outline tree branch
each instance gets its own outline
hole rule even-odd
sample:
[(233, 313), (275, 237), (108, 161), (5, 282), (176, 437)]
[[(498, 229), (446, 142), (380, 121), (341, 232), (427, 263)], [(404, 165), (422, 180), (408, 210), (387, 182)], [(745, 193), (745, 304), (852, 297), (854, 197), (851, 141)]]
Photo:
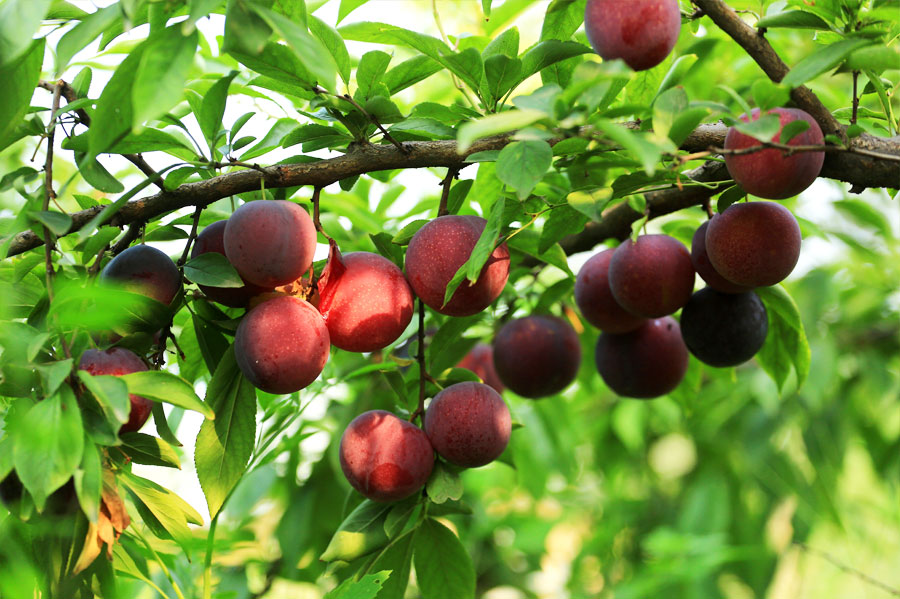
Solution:
[[(277, 165), (250, 170), (227, 173), (207, 180), (184, 184), (171, 191), (162, 191), (154, 195), (129, 201), (107, 222), (107, 226), (124, 226), (137, 221), (148, 221), (155, 217), (187, 206), (204, 207), (222, 198), (259, 189), (261, 181), (270, 189), (309, 185), (323, 187), (349, 177), (384, 170), (435, 167), (461, 169), (472, 164), (465, 161), (468, 155), (478, 152), (501, 149), (514, 139), (511, 133), (479, 139), (463, 154), (458, 153), (456, 141), (424, 141), (403, 143), (405, 152), (387, 144), (354, 146), (352, 150), (339, 157), (308, 163)], [(821, 176), (847, 182), (859, 187), (900, 187), (900, 163), (851, 154), (853, 148), (859, 147), (873, 152), (900, 156), (900, 138), (877, 138), (870, 135), (852, 139), (849, 150), (827, 153)], [(727, 128), (720, 123), (699, 126), (682, 145), (681, 149), (690, 152), (704, 151), (724, 144)], [(8, 253), (10, 257), (40, 246), (44, 241), (30, 230), (15, 236)], [(74, 233), (106, 207), (97, 206), (71, 215), (72, 225), (66, 234)]]

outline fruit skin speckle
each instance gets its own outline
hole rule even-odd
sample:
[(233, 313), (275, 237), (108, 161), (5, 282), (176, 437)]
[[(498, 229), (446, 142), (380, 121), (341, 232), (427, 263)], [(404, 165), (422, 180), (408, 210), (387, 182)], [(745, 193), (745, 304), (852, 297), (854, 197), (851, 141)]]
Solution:
[(411, 495), (423, 487), (430, 476), (434, 463), (434, 455), (431, 443), (423, 430), (384, 410), (372, 410), (363, 413), (352, 420), (341, 437), (339, 459), (343, 473), (353, 488), (369, 499), (382, 502), (398, 501)]
[(407, 249), (405, 266), (407, 279), (414, 292), (427, 305), (439, 313), (452, 316), (469, 316), (485, 310), (500, 295), (507, 281), (509, 273), (509, 252), (505, 242), (493, 250), (474, 285), (464, 279), (445, 306), (444, 297), (447, 286), (457, 271), (469, 258), (486, 224), (485, 220), (476, 216), (466, 215), (462, 216), (448, 215), (434, 219), (423, 226), (412, 238)]
[(331, 343), (341, 349), (357, 352), (371, 352), (385, 347), (396, 340), (404, 331), (412, 319), (414, 308), (413, 294), (401, 270), (389, 260), (379, 255), (367, 252), (354, 252), (342, 256), (334, 250), (318, 283), (320, 298), (318, 309), (322, 314), (329, 331)]
[(316, 379), (323, 369), (329, 355), (330, 343), (328, 331), (320, 314), (311, 304), (292, 296), (280, 296), (263, 302), (248, 312), (242, 319), (235, 336), (235, 356), (238, 366), (250, 382), (258, 388), (269, 393), (278, 394), (292, 393), (306, 387)]
[(488, 385), (474, 382), (463, 382), (449, 386), (438, 393), (430, 403), (425, 413), (424, 423), (425, 431), (438, 454), (451, 463), (463, 467), (478, 467), (490, 463), (502, 454), (508, 444), (511, 432), (511, 416), (508, 408), (500, 395)]

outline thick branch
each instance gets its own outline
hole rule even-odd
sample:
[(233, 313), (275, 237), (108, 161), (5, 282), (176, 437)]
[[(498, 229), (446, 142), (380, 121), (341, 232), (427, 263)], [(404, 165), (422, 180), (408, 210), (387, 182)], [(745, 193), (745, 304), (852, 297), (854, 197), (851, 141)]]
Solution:
[[(187, 206), (204, 207), (222, 198), (259, 189), (261, 178), (269, 189), (309, 185), (323, 187), (349, 177), (382, 170), (433, 167), (461, 169), (469, 165), (464, 158), (471, 153), (501, 149), (513, 139), (511, 133), (479, 139), (463, 154), (458, 154), (456, 141), (405, 142), (402, 150), (390, 145), (362, 145), (339, 157), (310, 163), (280, 165), (228, 173), (206, 180), (182, 185), (178, 188), (128, 202), (105, 224), (116, 226), (125, 226), (137, 221), (147, 221), (155, 217)], [(828, 153), (821, 176), (848, 182), (857, 187), (900, 187), (900, 163), (843, 152)], [(727, 128), (720, 123), (699, 126), (682, 145), (682, 150), (696, 152), (723, 145)], [(856, 146), (878, 153), (900, 156), (900, 138), (861, 137), (851, 140), (851, 149)], [(16, 235), (7, 254), (13, 256), (42, 245), (42, 239), (29, 230)], [(72, 214), (72, 225), (68, 234), (78, 230), (102, 210), (102, 205)]]
[[(790, 70), (771, 46), (762, 33), (745, 23), (736, 12), (721, 0), (693, 0), (693, 2), (709, 16), (716, 25), (736, 41), (761, 68), (772, 81), (780, 83)], [(791, 90), (791, 97), (798, 106), (813, 116), (826, 134), (843, 135), (841, 125), (808, 87), (800, 86)]]

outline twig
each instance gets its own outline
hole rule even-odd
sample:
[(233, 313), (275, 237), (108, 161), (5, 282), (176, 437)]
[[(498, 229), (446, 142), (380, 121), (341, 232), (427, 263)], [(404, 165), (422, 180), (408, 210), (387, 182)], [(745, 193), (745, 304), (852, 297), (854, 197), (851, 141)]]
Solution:
[(806, 552), (824, 559), (839, 569), (858, 578), (858, 579), (880, 589), (891, 596), (900, 597), (900, 590), (892, 587), (874, 578), (863, 572), (845, 564), (827, 553), (813, 548), (802, 542), (795, 542), (795, 545)]
[(451, 188), (452, 182), (459, 174), (459, 168), (450, 167), (445, 177), (441, 182), (442, 188), (442, 192), (437, 215), (438, 217), (443, 216), (448, 214), (448, 201)]
[[(59, 109), (62, 89), (58, 83), (54, 90), (47, 135), (47, 153), (44, 167), (45, 173), (45, 190), (42, 208), (44, 212), (48, 211), (51, 200), (55, 200), (56, 195), (53, 186), (53, 154), (57, 113)], [(52, 302), (54, 297), (53, 282), (55, 275), (52, 253), (55, 245), (48, 226), (44, 224), (43, 231), (45, 242), (45, 272), (48, 301)], [(65, 357), (71, 359), (71, 351), (63, 333), (61, 331), (59, 338)]]
[(192, 244), (197, 237), (197, 232), (203, 208), (198, 206), (195, 210), (192, 221), (192, 225), (190, 233), (185, 245), (182, 255), (176, 265), (182, 271), (183, 267), (187, 260), (190, 250)]
[[(238, 194), (259, 189), (260, 178), (264, 178), (268, 188), (282, 188), (309, 185), (324, 187), (346, 178), (376, 171), (431, 167), (454, 167), (462, 169), (471, 164), (466, 162), (466, 156), (476, 152), (502, 149), (514, 139), (510, 133), (478, 139), (462, 154), (455, 141), (416, 141), (404, 143), (405, 153), (390, 145), (367, 145), (340, 156), (311, 163), (283, 164), (265, 167), (261, 171), (239, 170), (201, 181), (183, 184), (175, 189), (127, 202), (104, 226), (122, 226), (139, 221), (146, 222), (159, 215), (189, 206), (205, 206), (217, 200)], [(900, 179), (900, 162), (879, 159), (883, 155), (900, 155), (900, 138), (878, 138), (864, 134), (849, 141), (854, 153), (877, 153), (877, 157), (853, 156), (850, 151), (830, 150), (820, 176), (847, 182), (862, 187), (895, 187)], [(722, 146), (728, 128), (723, 124), (700, 125), (680, 147), (687, 152), (706, 151), (711, 146)], [(9, 248), (8, 257), (20, 254), (43, 244), (41, 237), (30, 230), (16, 235)], [(77, 231), (106, 207), (97, 206), (70, 215), (73, 222), (67, 235)], [(550, 140), (551, 146), (562, 138)]]
[(423, 415), (425, 410), (424, 406), (426, 391), (426, 381), (430, 378), (426, 370), (425, 357), (425, 332), (424, 319), (425, 315), (424, 304), (421, 299), (418, 299), (418, 331), (417, 335), (418, 339), (417, 361), (419, 365), (420, 378), (419, 383), (419, 391), (417, 407), (409, 417), (409, 422), (414, 422), (416, 418)]
[(394, 138), (389, 133), (380, 123), (376, 117), (367, 111), (349, 94), (335, 94), (325, 89), (318, 86), (313, 86), (313, 92), (321, 94), (330, 95), (345, 101), (353, 106), (357, 110), (379, 130), (385, 138), (399, 150), (405, 154), (410, 151)]
[(330, 245), (332, 245), (336, 243), (333, 238), (326, 233), (320, 222), (320, 200), (321, 186), (315, 186), (311, 200), (313, 205), (313, 221), (316, 231), (323, 235)]
[[(763, 35), (743, 21), (731, 7), (721, 0), (692, 0), (695, 5), (705, 12), (715, 24), (739, 44), (773, 82), (780, 83), (790, 70)], [(813, 92), (804, 85), (791, 89), (791, 97), (799, 107), (811, 114), (827, 134), (835, 134), (845, 138), (844, 130), (836, 119)]]
[[(165, 190), (161, 176), (138, 154), (122, 154), (122, 156), (131, 162), (161, 190)], [(78, 99), (76, 91), (67, 82), (60, 80), (55, 84), (43, 80), (39, 80), (38, 87), (52, 91), (57, 87), (61, 88), (62, 97), (66, 99), (67, 103), (71, 103)], [(91, 118), (84, 109), (77, 109), (75, 112), (82, 124), (88, 127), (91, 125)]]
[(850, 124), (856, 124), (857, 122), (859, 104), (858, 87), (858, 80), (860, 72), (855, 69), (852, 74), (853, 78), (852, 101), (852, 112), (850, 120)]

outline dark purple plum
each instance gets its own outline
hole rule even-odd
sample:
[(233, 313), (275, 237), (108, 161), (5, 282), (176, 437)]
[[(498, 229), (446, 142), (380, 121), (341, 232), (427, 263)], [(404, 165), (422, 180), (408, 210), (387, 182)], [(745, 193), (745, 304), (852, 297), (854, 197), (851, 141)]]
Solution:
[(710, 220), (700, 225), (693, 235), (691, 249), (691, 257), (694, 268), (697, 273), (711, 288), (724, 293), (744, 293), (751, 290), (752, 288), (735, 284), (725, 278), (715, 270), (710, 261), (706, 249), (706, 233)]
[(764, 344), (768, 330), (768, 320), (766, 308), (756, 293), (725, 294), (708, 287), (695, 293), (682, 310), (680, 324), (682, 337), (689, 351), (702, 362), (715, 367), (735, 366), (751, 359)]
[(636, 241), (628, 240), (622, 242), (614, 252), (609, 265), (609, 283), (611, 292), (617, 303), (630, 313), (646, 318), (657, 318), (674, 313), (688, 301), (694, 288), (695, 275), (690, 254), (681, 242), (667, 235), (641, 235)]
[(562, 319), (554, 316), (534, 315), (510, 321), (497, 333), (493, 344), (495, 368), (502, 382), (510, 389), (521, 396), (534, 399), (559, 393), (575, 380), (580, 364), (581, 350), (578, 335), (569, 323)]
[(577, 275), (574, 291), (575, 300), (584, 317), (588, 322), (602, 331), (612, 333), (623, 333), (636, 329), (646, 320), (629, 312), (615, 300), (610, 289), (608, 273), (610, 261), (616, 249), (606, 249), (591, 257), (582, 267)]
[(670, 316), (648, 321), (635, 331), (618, 335), (605, 333), (601, 334), (596, 345), (595, 361), (599, 373), (608, 387), (620, 396), (647, 399), (662, 396), (675, 389), (684, 377), (689, 361), (688, 351), (682, 339), (678, 322)]
[(493, 388), (498, 393), (502, 393), (505, 388), (502, 382), (496, 372), (493, 355), (493, 349), (491, 345), (484, 343), (479, 343), (475, 345), (457, 365), (457, 368), (463, 368), (471, 370), (481, 379), (483, 383)]
[(115, 257), (106, 265), (101, 274), (101, 280), (113, 281), (122, 285), (126, 290), (144, 295), (167, 305), (171, 303), (181, 288), (181, 275), (171, 258), (161, 251), (148, 245), (140, 244), (126, 249)]

